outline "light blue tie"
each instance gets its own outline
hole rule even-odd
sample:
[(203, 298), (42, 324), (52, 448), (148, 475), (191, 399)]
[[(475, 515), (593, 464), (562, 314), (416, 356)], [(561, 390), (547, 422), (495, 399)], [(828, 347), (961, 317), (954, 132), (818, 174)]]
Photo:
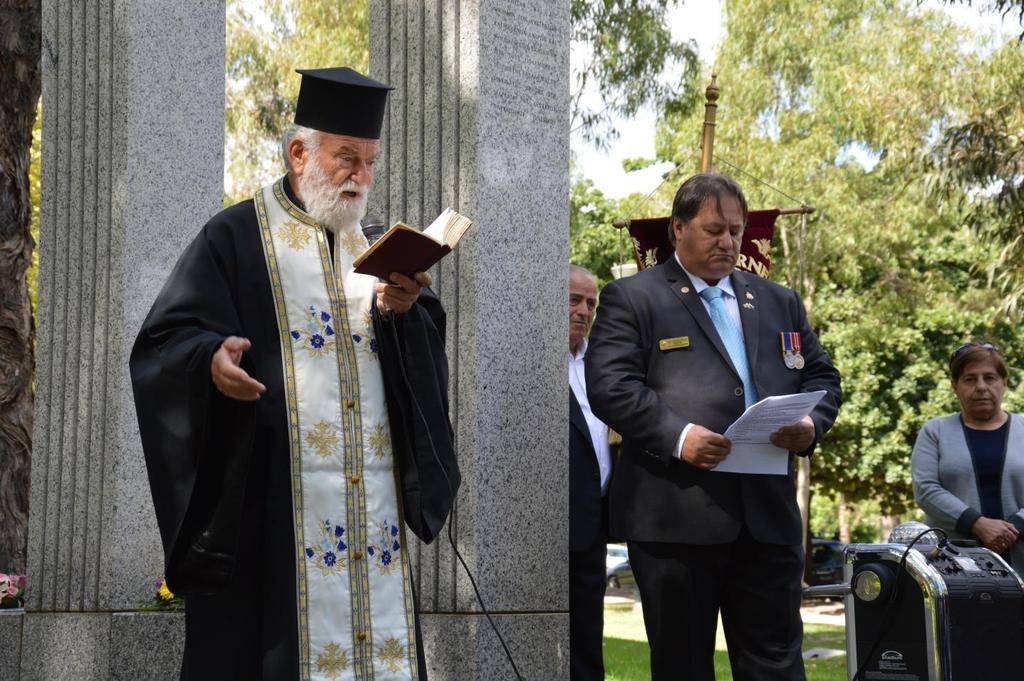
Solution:
[(758, 401), (757, 392), (748, 365), (743, 339), (726, 307), (722, 290), (715, 286), (709, 286), (700, 292), (700, 296), (709, 303), (711, 319), (743, 383), (745, 407), (749, 407)]

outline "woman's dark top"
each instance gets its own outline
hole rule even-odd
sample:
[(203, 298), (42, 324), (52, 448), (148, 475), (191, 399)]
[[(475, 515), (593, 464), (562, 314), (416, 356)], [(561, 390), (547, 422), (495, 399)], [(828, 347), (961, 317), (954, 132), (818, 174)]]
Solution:
[(1001, 482), (1010, 418), (996, 430), (975, 429), (963, 424), (964, 433), (973, 462), (978, 488), (982, 516), (999, 519), (1004, 517), (1001, 499)]

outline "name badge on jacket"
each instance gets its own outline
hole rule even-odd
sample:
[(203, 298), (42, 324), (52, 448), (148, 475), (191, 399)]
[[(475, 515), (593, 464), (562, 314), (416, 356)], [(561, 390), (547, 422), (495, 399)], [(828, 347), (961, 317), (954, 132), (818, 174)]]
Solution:
[(690, 346), (690, 340), (688, 336), (663, 339), (659, 340), (659, 349), (662, 351), (667, 351), (677, 349), (686, 348)]

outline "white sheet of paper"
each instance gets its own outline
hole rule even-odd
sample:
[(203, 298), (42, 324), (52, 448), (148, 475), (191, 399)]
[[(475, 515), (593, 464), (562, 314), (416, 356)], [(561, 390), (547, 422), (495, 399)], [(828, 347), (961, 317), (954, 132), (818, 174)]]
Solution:
[(788, 451), (770, 444), (769, 436), (782, 427), (794, 424), (809, 414), (827, 392), (821, 391), (768, 397), (751, 406), (732, 424), (728, 427), (724, 434), (732, 443), (730, 454), (713, 470), (719, 472), (731, 472), (765, 474), (786, 474), (788, 470)]

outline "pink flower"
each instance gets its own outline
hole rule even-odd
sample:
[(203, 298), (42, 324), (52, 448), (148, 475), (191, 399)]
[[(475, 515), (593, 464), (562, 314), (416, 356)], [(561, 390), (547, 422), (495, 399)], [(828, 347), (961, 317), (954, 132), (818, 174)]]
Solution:
[(15, 585), (20, 589), (25, 587), (27, 583), (27, 577), (23, 575), (19, 575), (15, 576)]
[(9, 585), (8, 591), (8, 595), (11, 597), (15, 597), (17, 594), (19, 590), (13, 583)]

